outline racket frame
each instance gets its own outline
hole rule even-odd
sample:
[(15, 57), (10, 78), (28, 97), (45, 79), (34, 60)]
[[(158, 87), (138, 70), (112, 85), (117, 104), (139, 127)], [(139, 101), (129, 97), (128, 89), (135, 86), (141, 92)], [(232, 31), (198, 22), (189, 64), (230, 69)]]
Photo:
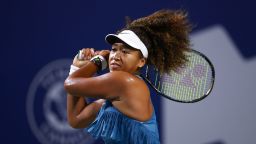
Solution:
[(215, 71), (214, 67), (212, 63), (209, 59), (209, 58), (205, 56), (205, 55), (200, 52), (193, 49), (191, 49), (190, 52), (193, 52), (199, 55), (205, 59), (208, 63), (212, 71), (211, 75), (212, 77), (211, 84), (207, 92), (201, 97), (190, 101), (180, 100), (174, 98), (166, 95), (164, 94), (156, 88), (156, 86), (149, 80), (148, 65), (146, 67), (146, 77), (141, 74), (140, 75), (144, 80), (145, 81), (160, 95), (168, 99), (176, 102), (185, 103), (194, 103), (202, 100), (208, 96), (211, 92), (213, 88), (215, 80)]

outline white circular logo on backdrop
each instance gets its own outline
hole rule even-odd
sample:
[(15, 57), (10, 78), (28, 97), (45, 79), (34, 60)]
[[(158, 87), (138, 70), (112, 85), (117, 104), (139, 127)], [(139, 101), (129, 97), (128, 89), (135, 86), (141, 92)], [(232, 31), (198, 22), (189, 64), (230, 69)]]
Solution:
[(41, 69), (35, 77), (30, 85), (27, 98), (26, 109), (29, 124), (32, 131), (39, 141), (44, 144), (90, 144), (94, 142), (93, 138), (88, 134), (82, 130), (73, 129), (69, 125), (67, 121), (66, 115), (66, 93), (64, 89), (64, 81), (68, 75), (72, 59), (64, 59), (62, 60), (57, 60), (50, 63)]

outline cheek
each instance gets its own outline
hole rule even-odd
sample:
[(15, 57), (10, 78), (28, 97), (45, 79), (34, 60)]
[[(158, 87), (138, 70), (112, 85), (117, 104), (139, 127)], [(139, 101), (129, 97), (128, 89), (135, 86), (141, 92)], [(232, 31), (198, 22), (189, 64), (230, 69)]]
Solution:
[(109, 63), (113, 57), (113, 54), (110, 52), (108, 60)]
[(127, 59), (126, 60), (126, 66), (130, 68), (134, 68), (133, 69), (137, 67), (138, 61), (139, 60), (135, 57), (131, 57)]
[(109, 54), (109, 60), (110, 60), (112, 56), (113, 58), (113, 53), (111, 51)]

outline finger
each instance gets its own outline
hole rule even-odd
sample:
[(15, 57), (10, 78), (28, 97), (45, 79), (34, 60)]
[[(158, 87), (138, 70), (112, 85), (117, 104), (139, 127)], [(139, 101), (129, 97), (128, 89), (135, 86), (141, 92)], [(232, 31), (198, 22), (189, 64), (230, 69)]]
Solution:
[(85, 49), (84, 50), (84, 55), (86, 60), (90, 59), (90, 50), (91, 49), (87, 48)]
[(91, 48), (90, 51), (90, 59), (93, 57), (95, 52), (94, 53), (94, 48)]
[(94, 54), (94, 56), (99, 55), (100, 51), (95, 51)]
[(110, 51), (108, 50), (102, 50), (102, 52), (101, 50), (99, 54), (101, 55), (106, 59), (110, 58), (109, 57), (109, 55)]
[(83, 50), (79, 50), (78, 54), (77, 55), (77, 59), (79, 60), (83, 60), (84, 58)]
[(95, 52), (94, 48), (90, 48), (91, 52), (91, 54), (94, 54)]

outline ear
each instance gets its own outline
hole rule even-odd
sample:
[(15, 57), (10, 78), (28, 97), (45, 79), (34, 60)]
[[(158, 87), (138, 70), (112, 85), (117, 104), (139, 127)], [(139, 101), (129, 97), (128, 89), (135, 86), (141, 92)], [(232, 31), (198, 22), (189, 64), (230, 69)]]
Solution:
[(142, 58), (139, 60), (138, 67), (141, 68), (146, 64), (146, 58)]

